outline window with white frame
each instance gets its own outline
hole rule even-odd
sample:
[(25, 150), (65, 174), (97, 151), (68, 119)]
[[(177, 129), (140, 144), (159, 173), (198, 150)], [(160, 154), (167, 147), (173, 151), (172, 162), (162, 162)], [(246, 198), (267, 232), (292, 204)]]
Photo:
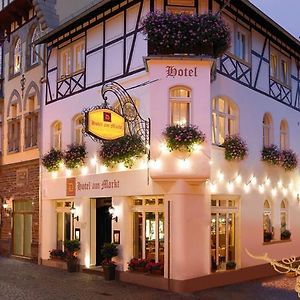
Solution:
[(61, 146), (62, 138), (62, 125), (60, 121), (56, 121), (52, 126), (52, 148), (56, 149), (57, 150), (61, 150), (62, 144)]
[(38, 39), (40, 35), (38, 27), (34, 27), (36, 28), (33, 30), (31, 38), (29, 47), (30, 51), (30, 65), (33, 65), (38, 63), (39, 61), (39, 54), (40, 46), (38, 45), (34, 45), (34, 42)]
[(170, 121), (171, 125), (186, 125), (190, 124), (190, 117), (191, 95), (191, 90), (185, 87), (175, 87), (170, 89)]
[(280, 124), (280, 149), (283, 150), (287, 150), (288, 148), (288, 124), (286, 120), (282, 120)]
[(82, 40), (76, 42), (61, 49), (60, 54), (60, 78), (62, 79), (73, 74), (83, 71), (85, 67), (85, 44), (84, 40), (80, 39)]
[(82, 115), (78, 115), (73, 118), (73, 143), (77, 144), (78, 145), (82, 145), (83, 143), (83, 117)]
[(290, 70), (290, 61), (284, 54), (277, 50), (275, 50), (272, 46), (270, 49), (270, 75), (272, 79), (278, 81), (283, 84), (288, 85), (290, 84), (290, 75), (291, 77)]
[(278, 69), (278, 57), (276, 53), (272, 52), (270, 54), (270, 76), (275, 78), (277, 77)]
[(288, 206), (286, 201), (284, 200), (281, 201), (280, 209), (280, 213), (281, 227), (281, 232), (282, 232), (288, 229), (288, 225), (287, 227), (288, 221)]
[(25, 148), (31, 148), (37, 146), (38, 138), (38, 127), (39, 129), (38, 122), (38, 117), (39, 119), (36, 101), (36, 95), (32, 95), (34, 96), (30, 96), (27, 100), (27, 111), (25, 115), (24, 113), (25, 131), (25, 136), (24, 134), (25, 142)]
[(20, 72), (21, 70), (21, 42), (20, 38), (18, 38), (15, 44), (15, 46), (13, 52), (13, 73), (16, 74)]
[(263, 146), (265, 147), (269, 147), (272, 143), (272, 130), (273, 132), (272, 118), (270, 114), (269, 113), (265, 113), (263, 119)]
[(18, 103), (13, 103), (15, 104), (11, 104), (10, 111), (10, 115), (7, 121), (8, 131), (8, 152), (19, 152), (20, 150), (20, 143), (21, 123), (21, 117), (18, 113)]
[(212, 99), (212, 143), (217, 145), (221, 145), (224, 141), (226, 136), (228, 135), (230, 136), (238, 133), (238, 111), (237, 107), (235, 103), (227, 99), (220, 97)]
[(271, 240), (273, 236), (272, 218), (271, 205), (269, 201), (267, 200), (265, 200), (264, 203), (263, 221), (263, 230), (264, 234), (270, 234)]
[(236, 32), (235, 53), (236, 56), (243, 60), (247, 61), (248, 59), (248, 40), (246, 31), (245, 31), (240, 28), (238, 28)]

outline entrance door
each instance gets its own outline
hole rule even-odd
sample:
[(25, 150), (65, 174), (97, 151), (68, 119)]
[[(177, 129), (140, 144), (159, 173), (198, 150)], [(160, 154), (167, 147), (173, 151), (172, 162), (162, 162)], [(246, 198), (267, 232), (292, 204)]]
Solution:
[(103, 261), (103, 257), (101, 254), (101, 250), (105, 242), (106, 243), (111, 243), (112, 233), (112, 224), (111, 217), (108, 210), (111, 205), (111, 198), (98, 198), (96, 204), (96, 265), (101, 265), (102, 261)]

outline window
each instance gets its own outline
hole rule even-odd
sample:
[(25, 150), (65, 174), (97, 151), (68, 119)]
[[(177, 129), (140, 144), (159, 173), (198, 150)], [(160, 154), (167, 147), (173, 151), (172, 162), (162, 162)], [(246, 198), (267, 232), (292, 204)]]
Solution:
[(74, 143), (79, 145), (83, 144), (83, 123), (83, 119), (82, 115), (77, 115), (73, 120), (73, 141)]
[(191, 92), (188, 88), (182, 87), (177, 87), (170, 89), (170, 119), (171, 125), (186, 125), (190, 124), (190, 110)]
[(20, 150), (20, 124), (21, 118), (18, 114), (18, 104), (14, 103), (15, 104), (11, 104), (10, 112), (10, 116), (8, 120), (7, 119), (8, 131), (8, 152), (19, 152)]
[(196, 7), (195, 0), (167, 0), (167, 4), (166, 9), (168, 12), (176, 13), (180, 13), (195, 14), (196, 12)]
[(270, 75), (273, 80), (276, 80), (286, 85), (290, 85), (290, 62), (287, 57), (282, 54), (282, 53), (278, 51), (271, 47), (270, 52)]
[(71, 235), (72, 229), (71, 214), (70, 210), (72, 206), (72, 202), (68, 201), (57, 201), (56, 204), (57, 224), (57, 249), (64, 250), (64, 241), (69, 240), (73, 237)]
[(236, 253), (236, 229), (238, 209), (238, 201), (235, 199), (221, 199), (215, 198), (211, 200), (211, 267), (212, 271), (221, 270), (226, 270), (226, 263), (229, 261), (235, 261)]
[(155, 260), (157, 262), (164, 262), (164, 214), (163, 197), (152, 197), (140, 197), (133, 199), (133, 250), (135, 258), (142, 258), (151, 260)]
[(245, 33), (240, 30), (237, 30), (236, 35), (236, 53), (235, 53), (237, 57), (241, 58), (243, 60), (247, 60), (247, 46), (248, 48), (247, 41), (247, 37)]
[(67, 46), (61, 50), (60, 55), (60, 78), (62, 79), (66, 77), (72, 75), (70, 74), (81, 72), (85, 67), (85, 44), (83, 40), (82, 40), (70, 46)]
[(38, 45), (35, 46), (34, 43), (39, 37), (39, 32), (38, 27), (35, 27), (32, 34), (29, 47), (30, 51), (30, 65), (33, 65), (38, 63), (39, 61), (39, 52), (40, 46)]
[(238, 113), (237, 106), (233, 102), (223, 98), (214, 98), (212, 102), (212, 143), (219, 145), (223, 143), (227, 135), (233, 135), (238, 133)]
[[(272, 239), (273, 235), (272, 219), (271, 208), (270, 202), (267, 200), (265, 200), (264, 204), (263, 221), (263, 227), (264, 237), (264, 241), (268, 241), (269, 240)], [(266, 238), (266, 234), (270, 234), (270, 239), (269, 238)]]
[(287, 204), (285, 200), (282, 200), (281, 203), (280, 212), (281, 228), (281, 232), (282, 232), (288, 229), (287, 222), (288, 224), (288, 209)]
[(15, 44), (15, 45), (13, 53), (13, 73), (16, 74), (20, 72), (21, 70), (21, 42), (20, 38), (18, 38)]
[(272, 143), (272, 118), (270, 114), (269, 113), (265, 113), (263, 119), (263, 146), (265, 147), (269, 147)]
[(288, 124), (286, 120), (282, 120), (280, 124), (280, 149), (283, 150), (287, 150), (288, 148)]
[(36, 97), (32, 96), (28, 98), (27, 103), (27, 112), (24, 116), (25, 122), (25, 148), (29, 148), (37, 146), (38, 134), (38, 127), (39, 129), (38, 122), (38, 113), (35, 109)]
[(62, 126), (61, 122), (57, 121), (52, 125), (52, 148), (59, 150), (61, 150), (61, 144), (62, 130)]

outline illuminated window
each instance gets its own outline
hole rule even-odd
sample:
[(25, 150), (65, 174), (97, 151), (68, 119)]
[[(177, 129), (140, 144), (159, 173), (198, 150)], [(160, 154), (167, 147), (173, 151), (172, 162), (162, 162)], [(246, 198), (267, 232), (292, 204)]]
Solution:
[(281, 232), (282, 232), (288, 229), (288, 225), (287, 227), (288, 221), (288, 209), (287, 202), (283, 200), (281, 202), (280, 212), (281, 228)]
[(230, 136), (238, 133), (238, 111), (237, 106), (233, 102), (223, 98), (214, 98), (212, 102), (212, 143), (217, 145), (221, 145), (224, 141), (226, 136), (228, 135)]
[(21, 124), (21, 117), (22, 116), (18, 115), (19, 108), (17, 103), (13, 103), (15, 104), (11, 104), (10, 111), (10, 115), (7, 121), (8, 131), (8, 152), (19, 152), (20, 150), (20, 144)]
[(270, 50), (270, 75), (272, 79), (278, 81), (283, 84), (288, 85), (290, 84), (290, 63), (289, 59), (280, 52), (271, 47)]
[(61, 122), (57, 121), (52, 125), (52, 148), (59, 150), (61, 150), (62, 144), (61, 146), (62, 140), (62, 126)]
[(286, 120), (282, 120), (280, 124), (280, 149), (283, 150), (287, 150), (288, 148), (288, 124)]
[(270, 114), (269, 113), (265, 113), (263, 119), (263, 146), (265, 147), (269, 147), (272, 143), (272, 129), (273, 131), (272, 124), (272, 118)]
[(271, 53), (270, 56), (270, 73), (271, 77), (277, 78), (275, 77), (277, 77), (278, 69), (278, 58), (276, 54), (275, 53)]
[(34, 43), (39, 37), (40, 36), (39, 32), (38, 27), (35, 27), (34, 32), (33, 30), (32, 36), (30, 42), (30, 65), (33, 65), (38, 63), (39, 61), (39, 54), (40, 46), (38, 45), (35, 46)]
[(81, 115), (77, 115), (73, 120), (73, 143), (77, 144), (78, 145), (82, 145), (83, 143), (83, 124), (83, 116)]
[(183, 87), (177, 87), (170, 89), (170, 121), (171, 125), (186, 125), (190, 124), (190, 109), (191, 93), (190, 89)]
[[(272, 219), (271, 206), (269, 201), (267, 200), (266, 199), (264, 203), (263, 222), (263, 227), (264, 237), (264, 241), (268, 241), (268, 240), (272, 239), (273, 235)], [(267, 236), (268, 235), (270, 236)]]
[(286, 60), (282, 58), (280, 64), (280, 78), (281, 82), (285, 83), (283, 84), (287, 84), (289, 83), (288, 76), (289, 76), (288, 71), (288, 65), (287, 60)]
[(14, 74), (16, 74), (20, 72), (21, 70), (21, 42), (20, 38), (18, 38), (15, 45), (13, 55), (13, 66)]
[(36, 109), (37, 104), (36, 103), (36, 96), (32, 96), (27, 99), (27, 112), (24, 116), (25, 122), (25, 148), (29, 148), (37, 146), (38, 136), (38, 127), (39, 129), (38, 123), (39, 115), (38, 117), (38, 112)]

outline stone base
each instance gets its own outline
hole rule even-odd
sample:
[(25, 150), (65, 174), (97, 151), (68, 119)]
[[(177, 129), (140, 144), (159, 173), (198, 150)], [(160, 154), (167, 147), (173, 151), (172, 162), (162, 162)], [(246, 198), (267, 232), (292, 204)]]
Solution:
[(61, 269), (65, 270), (69, 269), (67, 267), (67, 262), (62, 260), (56, 259), (50, 259), (46, 260), (46, 259), (41, 261), (41, 264), (48, 267), (52, 267)]
[(10, 238), (9, 240), (0, 239), (0, 255), (5, 257), (9, 257), (11, 254), (11, 242)]

